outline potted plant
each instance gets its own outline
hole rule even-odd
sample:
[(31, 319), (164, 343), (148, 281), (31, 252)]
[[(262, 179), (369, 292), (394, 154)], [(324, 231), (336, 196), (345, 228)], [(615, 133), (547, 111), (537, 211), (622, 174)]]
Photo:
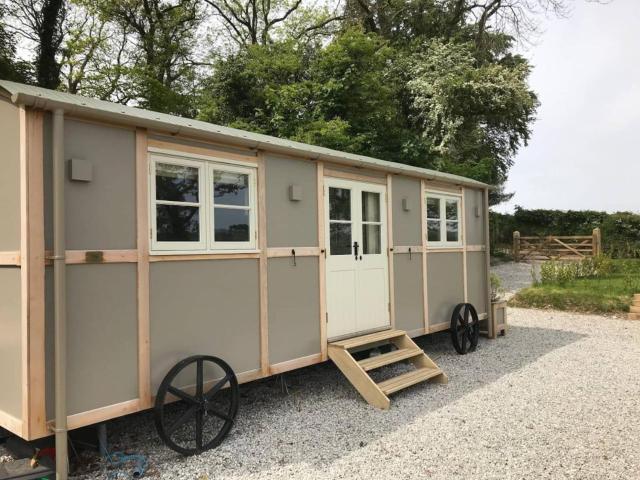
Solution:
[(488, 333), (489, 338), (496, 338), (497, 334), (505, 335), (507, 327), (507, 313), (506, 309), (507, 305), (507, 300), (503, 298), (504, 291), (500, 277), (493, 273), (490, 275), (491, 297), (491, 316), (489, 324)]

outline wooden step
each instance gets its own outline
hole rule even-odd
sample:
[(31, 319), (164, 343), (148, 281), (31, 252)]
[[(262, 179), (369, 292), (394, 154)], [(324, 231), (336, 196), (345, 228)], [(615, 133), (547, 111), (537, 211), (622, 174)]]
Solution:
[(640, 306), (632, 305), (630, 307), (630, 313), (640, 313)]
[(632, 320), (640, 320), (640, 313), (628, 313), (627, 315), (627, 319)]
[(405, 332), (401, 330), (392, 329), (374, 333), (334, 342), (329, 345), (345, 349), (349, 349), (390, 339), (400, 337), (405, 335)]
[(640, 293), (636, 293), (635, 295), (634, 293), (634, 300), (636, 300), (640, 301)]
[(409, 348), (403, 348), (388, 353), (375, 356), (359, 361), (358, 363), (365, 371), (369, 371), (387, 365), (399, 362), (403, 360), (424, 354), (421, 349)]
[(428, 368), (420, 368), (379, 383), (377, 384), (384, 394), (388, 395), (408, 387), (424, 381), (442, 374), (442, 371), (438, 368)]

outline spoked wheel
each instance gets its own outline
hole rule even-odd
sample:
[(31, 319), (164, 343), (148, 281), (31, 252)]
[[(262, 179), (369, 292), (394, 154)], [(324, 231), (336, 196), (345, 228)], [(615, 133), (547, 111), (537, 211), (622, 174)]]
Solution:
[(479, 321), (477, 312), (473, 305), (469, 303), (461, 303), (456, 306), (452, 314), (450, 331), (453, 344), (456, 351), (462, 355), (474, 351), (477, 346), (479, 337)]
[[(157, 431), (163, 442), (170, 448), (184, 455), (192, 455), (217, 447), (227, 435), (232, 427), (237, 413), (239, 394), (238, 383), (235, 373), (227, 363), (216, 357), (199, 355), (186, 358), (174, 366), (163, 380), (158, 390), (155, 402), (154, 419)], [(213, 381), (205, 382), (204, 378), (213, 378)], [(182, 401), (166, 403), (177, 398)], [(190, 388), (176, 386), (189, 384)]]

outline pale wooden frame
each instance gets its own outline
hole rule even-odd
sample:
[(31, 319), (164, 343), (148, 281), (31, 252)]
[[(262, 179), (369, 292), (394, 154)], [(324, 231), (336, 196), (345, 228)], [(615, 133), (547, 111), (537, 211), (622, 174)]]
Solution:
[[(427, 247), (431, 249), (446, 248), (453, 248), (464, 249), (463, 235), (464, 231), (463, 220), (463, 201), (464, 197), (460, 191), (457, 193), (446, 193), (427, 189), (422, 200), (425, 205), (425, 228), (427, 227), (426, 208), (427, 198), (436, 198), (440, 201), (441, 218), (439, 218), (441, 231), (440, 232), (440, 241), (427, 241)], [(446, 228), (447, 221), (446, 212), (446, 202), (449, 200), (456, 200), (458, 213), (457, 217), (458, 227), (458, 241), (452, 242), (446, 240), (447, 229)], [(424, 235), (426, 236), (428, 232), (424, 229)], [(442, 208), (444, 204), (444, 209)]]
[(420, 186), (420, 194), (421, 230), (422, 252), (422, 270), (423, 292), (423, 306), (424, 316), (423, 321), (424, 325), (424, 333), (428, 333), (429, 329), (429, 316), (428, 293), (428, 288), (427, 251), (426, 206), (426, 188), (425, 181), (421, 179)]
[(259, 256), (259, 315), (260, 337), (260, 369), (263, 376), (269, 375), (269, 371), (270, 363), (269, 359), (268, 320), (268, 276), (267, 235), (266, 190), (266, 164), (263, 152), (258, 152), (257, 183), (258, 237), (258, 243), (260, 251)]
[(391, 328), (395, 328), (395, 288), (394, 257), (393, 230), (393, 219), (392, 215), (393, 209), (392, 201), (393, 197), (392, 188), (392, 182), (393, 178), (392, 174), (387, 174), (386, 179), (386, 192), (385, 196), (387, 213), (386, 216), (387, 240), (388, 274), (389, 282), (388, 292), (389, 298), (389, 312)]
[(327, 177), (337, 178), (354, 181), (370, 183), (374, 183), (382, 185), (387, 185), (387, 180), (386, 176), (382, 177), (371, 176), (364, 174), (331, 169), (326, 167), (324, 170), (324, 176)]
[(325, 202), (324, 195), (324, 162), (318, 162), (316, 168), (317, 194), (317, 218), (318, 244), (320, 249), (320, 253), (318, 265), (319, 275), (319, 298), (320, 310), (319, 314), (321, 361), (325, 361), (328, 359), (327, 330), (326, 289), (326, 251), (325, 226), (325, 211), (324, 206)]

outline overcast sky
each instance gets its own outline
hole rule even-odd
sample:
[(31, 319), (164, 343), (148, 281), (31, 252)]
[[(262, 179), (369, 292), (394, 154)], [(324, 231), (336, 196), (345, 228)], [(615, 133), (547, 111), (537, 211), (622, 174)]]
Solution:
[(524, 53), (535, 66), (529, 82), (539, 96), (541, 104), (530, 144), (521, 150), (509, 175), (507, 190), (516, 194), (511, 201), (495, 208), (499, 211), (512, 211), (515, 204), (526, 208), (589, 209), (612, 211), (640, 211), (640, 0), (615, 0), (606, 6), (577, 0), (569, 19), (545, 19), (544, 31), (536, 43)]

